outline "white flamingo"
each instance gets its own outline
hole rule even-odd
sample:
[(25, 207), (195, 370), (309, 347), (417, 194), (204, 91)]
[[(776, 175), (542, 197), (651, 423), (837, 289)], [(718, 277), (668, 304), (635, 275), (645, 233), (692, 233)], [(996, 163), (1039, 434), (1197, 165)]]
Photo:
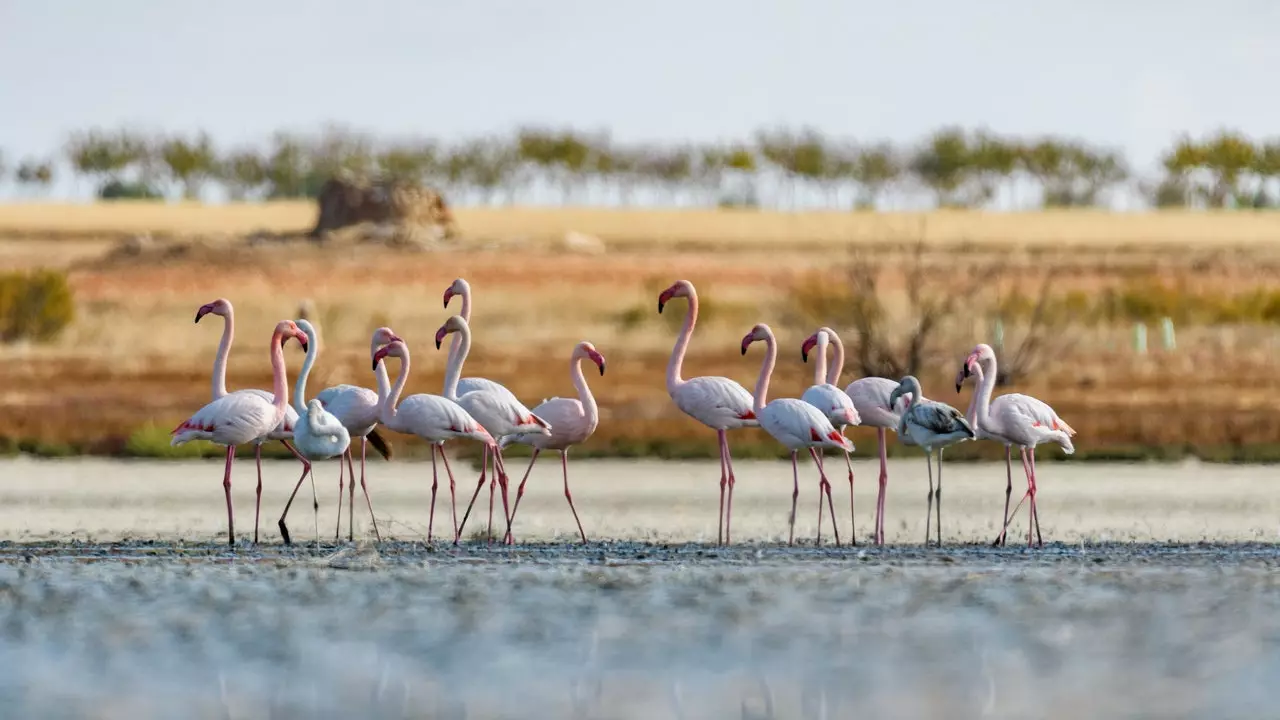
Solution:
[[(702, 376), (686, 380), (682, 378), (682, 363), (690, 342), (698, 311), (698, 298), (694, 286), (688, 280), (679, 280), (661, 293), (658, 299), (658, 312), (662, 313), (664, 306), (676, 297), (688, 298), (688, 307), (683, 325), (672, 351), (666, 374), (667, 392), (681, 411), (717, 432), (721, 468), (718, 543), (730, 543), (732, 495), (735, 478), (727, 438), (727, 430), (760, 427), (753, 405), (752, 396), (742, 385), (726, 377), (714, 376)], [(728, 500), (726, 505), (726, 484), (728, 488)]]
[(503, 448), (512, 443), (528, 444), (533, 448), (530, 463), (518, 487), (516, 497), (512, 506), (505, 539), (513, 543), (511, 528), (531, 470), (542, 450), (558, 450), (561, 456), (564, 492), (579, 529), (583, 543), (587, 540), (570, 493), (567, 476), (567, 453), (569, 448), (588, 439), (596, 429), (599, 418), (598, 407), (581, 368), (581, 359), (589, 359), (598, 367), (601, 375), (605, 372), (605, 359), (590, 342), (582, 341), (575, 346), (569, 361), (570, 379), (578, 394), (578, 399), (554, 397), (546, 400), (531, 410), (532, 414), (551, 423), (551, 434), (511, 435), (502, 438), (498, 447)]
[[(1007, 393), (992, 400), (992, 393), (997, 380), (997, 363), (994, 351), (988, 344), (977, 344), (966, 358), (956, 378), (956, 386), (959, 393), (965, 379), (974, 375), (978, 386), (972, 396), (967, 416), (979, 439), (995, 440), (1006, 446), (1006, 502), (1001, 533), (992, 545), (1003, 545), (1010, 520), (1009, 503), (1012, 488), (1011, 449), (1015, 444), (1019, 447), (1028, 489), (1022, 500), (1030, 499), (1031, 522), (1035, 529), (1037, 544), (1041, 544), (1035, 498), (1037, 489), (1034, 456), (1036, 445), (1048, 442), (1058, 444), (1066, 454), (1075, 453), (1071, 437), (1076, 433), (1051, 407), (1039, 399), (1018, 393)], [(1029, 525), (1028, 544), (1031, 545), (1031, 529)]]
[[(327, 411), (333, 414), (353, 438), (359, 437), (361, 442), (360, 485), (370, 512), (372, 526), (377, 540), (381, 540), (367, 489), (365, 474), (367, 447), (370, 443), (386, 460), (391, 458), (391, 446), (377, 431), (379, 412), (379, 398), (387, 393), (389, 381), (385, 365), (379, 362), (374, 369), (377, 391), (351, 384), (339, 384), (323, 390), (315, 396)], [(353, 507), (354, 503), (355, 475), (353, 464), (353, 452), (349, 446), (343, 455), (352, 480), (348, 494), (349, 522), (349, 541), (354, 539)], [(370, 356), (382, 346), (399, 339), (388, 327), (379, 327), (371, 336)], [(342, 467), (340, 462), (338, 509), (338, 522), (335, 532), (335, 542), (340, 534), (341, 501), (344, 487)]]
[[(894, 405), (889, 405), (889, 397), (898, 385), (896, 381), (879, 377), (868, 377), (852, 381), (844, 390), (854, 405), (860, 419), (859, 426), (876, 427), (880, 465), (874, 534), (874, 543), (881, 546), (884, 541), (884, 513), (887, 478), (886, 430), (897, 432), (902, 413), (910, 403), (911, 397), (907, 393)], [(827, 375), (827, 382), (838, 386), (845, 358), (843, 345), (837, 333), (829, 327), (823, 327), (819, 330), (826, 333), (833, 349), (833, 360)], [(898, 437), (903, 444), (912, 444), (909, 437)], [(805, 343), (816, 342), (816, 333)]]
[[(306, 401), (306, 385), (319, 351), (319, 341), (314, 326), (307, 319), (299, 319), (294, 322), (306, 334), (308, 347), (306, 357), (295, 383), (292, 404), (298, 415), (298, 421), (294, 428), (294, 443), (303, 455), (312, 461), (346, 455), (350, 445), (350, 434), (337, 417), (326, 410), (318, 398)], [(278, 522), (278, 526), (285, 544), (290, 544), (291, 540), (285, 521), (287, 514), (304, 478), (300, 478), (289, 498)], [(308, 473), (312, 479), (313, 507), (316, 513), (316, 544), (319, 545), (318, 515), (318, 500), (315, 496), (314, 473)], [(341, 456), (338, 461), (341, 476), (342, 470)]]
[[(925, 546), (929, 540), (929, 528), (935, 498), (937, 502), (937, 543), (941, 546), (940, 507), (942, 469), (942, 451), (948, 446), (956, 442), (975, 439), (976, 435), (971, 425), (957, 409), (944, 403), (923, 398), (918, 379), (909, 375), (904, 377), (890, 395), (887, 405), (891, 406), (900, 397), (910, 392), (913, 399), (901, 418), (898, 431), (899, 438), (907, 438), (925, 450), (929, 474), (929, 486)], [(937, 491), (933, 490), (932, 457), (934, 447), (939, 449), (939, 468)]]
[[(860, 424), (860, 417), (851, 399), (838, 385), (840, 367), (832, 366), (832, 372), (827, 372), (826, 353), (830, 340), (830, 334), (824, 329), (820, 329), (802, 343), (801, 352), (803, 361), (808, 363), (809, 351), (816, 346), (818, 351), (814, 366), (814, 384), (805, 390), (800, 399), (821, 410), (842, 435), (846, 426)], [(856, 529), (854, 505), (854, 475), (849, 451), (845, 453), (850, 491), (851, 531), (851, 544), (856, 546)], [(816, 457), (822, 462), (822, 453)], [(821, 512), (821, 498), (818, 506)]]
[[(793, 502), (790, 518), (789, 545), (794, 541), (794, 527), (799, 490), (797, 458), (800, 449), (808, 448), (820, 475), (820, 495), (825, 492), (832, 520), (837, 547), (839, 540), (830, 485), (818, 457), (818, 448), (833, 448), (853, 452), (854, 445), (835, 428), (825, 413), (807, 402), (792, 398), (779, 398), (767, 402), (767, 394), (772, 372), (776, 363), (777, 350), (775, 337), (768, 325), (760, 323), (742, 339), (741, 350), (744, 356), (752, 342), (762, 341), (766, 342), (766, 353), (754, 393), (754, 411), (762, 428), (791, 451), (793, 470)], [(818, 543), (821, 539), (821, 502), (819, 508)]]
[[(212, 400), (217, 400), (229, 394), (226, 387), (226, 369), (230, 348), (234, 338), (234, 308), (227, 298), (219, 298), (200, 307), (195, 315), (195, 324), (208, 314), (218, 315), (224, 318), (224, 328), (215, 357), (212, 376)], [(254, 441), (257, 476), (254, 543), (258, 543), (258, 533), (262, 485), (261, 447), (263, 443), (278, 439), (303, 465), (303, 477), (310, 471), (310, 463), (289, 441), (292, 437), (298, 414), (293, 407), (286, 405), (285, 414), (282, 421)], [(243, 389), (234, 392), (256, 394), (271, 404), (273, 398), (271, 393), (260, 389)]]
[(443, 448), (444, 442), (455, 438), (472, 439), (493, 447), (497, 442), (470, 414), (454, 401), (438, 395), (419, 393), (400, 399), (410, 368), (410, 354), (405, 343), (398, 339), (374, 351), (371, 364), (375, 370), (385, 357), (397, 357), (401, 359), (401, 368), (395, 382), (385, 394), (380, 389), (379, 408), (379, 421), (393, 431), (415, 435), (429, 441), (432, 449), (433, 476), (428, 533), (428, 542), (432, 535), (438, 480), (436, 453), (438, 449), (449, 477), (453, 523), (456, 537), (456, 509), (455, 482)]
[[(457, 388), (462, 369), (471, 346), (471, 333), (467, 323), (461, 316), (453, 315), (437, 331), (435, 341), (438, 350), (448, 333), (458, 333), (461, 338), (458, 353), (450, 359), (444, 382), (444, 396), (456, 402), (465, 409), (492, 435), (499, 440), (508, 435), (536, 434), (550, 436), (552, 427), (548, 422), (534, 414), (510, 393), (476, 390), (460, 395)], [(496, 445), (489, 448), (494, 458), (496, 478), (502, 493), (504, 520), (510, 520), (510, 510), (508, 500), (508, 479), (500, 448)], [(474, 503), (485, 483), (483, 467), (479, 482), (455, 535), (455, 543), (460, 537)], [(490, 510), (488, 531), (491, 539), (494, 483), (490, 479)]]
[[(284, 320), (275, 326), (269, 347), (273, 376), (273, 391), (268, 397), (252, 392), (241, 392), (226, 394), (204, 406), (172, 431), (171, 445), (177, 446), (192, 440), (210, 441), (227, 447), (225, 471), (223, 485), (227, 503), (229, 545), (234, 547), (235, 541), (233, 513), (231, 498), (231, 470), (237, 446), (256, 441), (281, 423), (285, 415), (288, 393), (282, 344), (292, 336), (305, 348), (307, 344), (306, 336), (292, 321)], [(304, 460), (304, 476), (310, 469), (310, 463)]]
[[(443, 303), (446, 311), (451, 300), (455, 296), (461, 297), (462, 306), (459, 314), (469, 325), (471, 321), (472, 301), (472, 295), (469, 283), (464, 278), (456, 278), (444, 294)], [(458, 379), (458, 392), (460, 396), (476, 390), (483, 390), (508, 395), (514, 399), (516, 395), (503, 385), (487, 378), (471, 377)], [(453, 362), (459, 351), (461, 344), (461, 335), (456, 335), (451, 341), (448, 357), (448, 362)]]

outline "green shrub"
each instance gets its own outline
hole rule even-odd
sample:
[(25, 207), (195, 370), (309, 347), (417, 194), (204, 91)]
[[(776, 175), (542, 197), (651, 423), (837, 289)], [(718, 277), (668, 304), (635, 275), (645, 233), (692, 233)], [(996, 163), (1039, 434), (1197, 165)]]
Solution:
[(74, 296), (65, 273), (51, 270), (37, 270), (30, 272), (13, 272), (0, 274), (0, 342), (9, 343), (25, 339), (40, 342), (53, 340), (74, 321), (75, 311)]
[(111, 180), (104, 184), (98, 191), (99, 199), (106, 200), (122, 199), (127, 200), (154, 200), (163, 199), (163, 194), (144, 182), (127, 182), (119, 180)]

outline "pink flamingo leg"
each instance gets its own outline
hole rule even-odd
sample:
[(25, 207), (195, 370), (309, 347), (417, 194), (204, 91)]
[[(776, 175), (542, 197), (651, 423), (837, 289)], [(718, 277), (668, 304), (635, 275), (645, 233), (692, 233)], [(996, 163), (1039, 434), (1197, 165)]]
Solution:
[(452, 526), (455, 532), (455, 543), (459, 532), (456, 511), (456, 484), (449, 464), (447, 459), (447, 455), (442, 444), (439, 448), (440, 457), (446, 469), (447, 474), (449, 478), (449, 485), (451, 500)]
[[(367, 436), (361, 437), (361, 466), (360, 483), (371, 517), (371, 522), (375, 535), (376, 541), (381, 542), (380, 533), (376, 524), (376, 520), (367, 488), (365, 477), (365, 470), (367, 450)], [(349, 458), (351, 452), (349, 448), (347, 452)]]
[(431, 487), (431, 497), (429, 515), (429, 521), (427, 538), (427, 542), (430, 543), (432, 539), (434, 517), (434, 513), (438, 484), (438, 469), (436, 459), (437, 446), (433, 443), (431, 446), (431, 454), (433, 473), (433, 481)]
[(335, 543), (340, 541), (341, 509), (341, 502), (344, 489), (344, 477), (345, 467), (341, 460), (338, 464), (340, 469), (339, 484), (339, 492), (337, 506), (337, 522), (335, 528)]
[[(1007, 475), (1006, 498), (1002, 528), (1007, 528), (1009, 521), (1009, 510), (1012, 488), (1011, 461), (1011, 445), (1006, 445), (1006, 467)], [(996, 546), (1004, 545), (1006, 537), (1004, 529), (992, 544), (993, 547)]]
[(235, 446), (228, 446), (226, 458), (226, 463), (223, 486), (226, 497), (226, 502), (228, 517), (228, 530), (229, 546), (234, 547), (235, 542), (233, 513), (231, 495), (231, 473), (235, 452)]
[(850, 529), (851, 545), (856, 547), (856, 518), (854, 502), (854, 475), (851, 463), (851, 457), (847, 450), (844, 454), (846, 459), (850, 492), (851, 530)]
[(498, 472), (499, 486), (501, 490), (504, 514), (503, 519), (508, 521), (509, 525), (510, 517), (509, 492), (509, 477), (505, 469), (505, 461), (500, 449), (495, 454), (495, 467)]
[(927, 498), (928, 500), (926, 524), (926, 528), (925, 547), (928, 547), (933, 510), (933, 485), (932, 462), (932, 452), (926, 449), (926, 455), (928, 471), (929, 487)]
[(254, 544), (258, 544), (259, 540), (259, 522), (261, 499), (262, 489), (263, 485), (262, 481), (261, 462), (261, 443), (255, 446), (255, 456), (257, 468), (257, 481), (255, 507), (255, 521)]
[(580, 535), (584, 544), (588, 542), (572, 499), (568, 483), (567, 462), (567, 450), (561, 450), (562, 465), (562, 469), (564, 481), (564, 493), (572, 512), (580, 532)]
[(793, 496), (792, 494), (793, 503), (790, 515), (789, 525), (790, 525), (788, 545), (792, 545), (794, 538), (794, 528), (799, 491), (798, 486), (798, 470), (797, 461), (798, 451), (792, 451), (793, 477)]
[(812, 448), (810, 448), (810, 453), (820, 474), (820, 478), (818, 498), (818, 514), (816, 546), (820, 546), (821, 542), (821, 535), (823, 512), (823, 502), (825, 495), (823, 485), (823, 475), (821, 455), (816, 454)]
[[(286, 518), (292, 503), (303, 482), (311, 471), (310, 462), (304, 469), (290, 496), (278, 521), (278, 527), (281, 533), (283, 542), (286, 546), (291, 544), (291, 537), (286, 525)], [(319, 502), (316, 502), (317, 507)]]
[[(348, 485), (349, 495), (348, 515), (349, 523), (349, 541), (354, 542), (354, 492), (356, 485), (352, 454), (349, 449), (344, 455), (347, 465), (350, 481)], [(338, 462), (343, 462), (341, 456)]]
[(728, 492), (727, 503), (725, 509), (725, 536), (724, 540), (725, 544), (731, 544), (731, 528), (732, 496), (736, 481), (735, 475), (732, 464), (732, 460), (727, 439), (727, 434), (722, 431), (722, 437), (723, 451), (728, 477)]
[(1024, 471), (1026, 475), (1028, 484), (1028, 490), (1021, 498), (1007, 518), (1001, 534), (996, 540), (1001, 541), (1007, 533), (1007, 528), (1024, 502), (1030, 497), (1032, 480), (1030, 467), (1027, 462), (1026, 452), (1025, 448), (1020, 448), (1020, 454)]
[(485, 445), (483, 449), (482, 462), (482, 471), (476, 489), (464, 515), (461, 522), (458, 526), (455, 535), (455, 544), (457, 544), (474, 504), (485, 484), (488, 462), (489, 446)]
[(882, 546), (884, 542), (884, 512), (887, 481), (887, 463), (886, 432), (884, 428), (877, 428), (877, 432), (880, 468), (876, 515), (875, 543)]
[(726, 451), (726, 430), (717, 430), (717, 443), (719, 448), (721, 476), (720, 481), (720, 494), (717, 545), (725, 544), (724, 532), (725, 528), (725, 499), (728, 477)]
[(486, 532), (486, 542), (492, 542), (492, 522), (496, 487), (498, 478), (496, 451), (492, 454), (493, 462), (493, 471), (489, 481), (489, 507), (488, 524)]
[(1038, 482), (1036, 477), (1035, 462), (1035, 447), (1033, 446), (1028, 453), (1031, 475), (1031, 487), (1030, 510), (1033, 525), (1035, 529), (1036, 541), (1037, 547), (1042, 547), (1042, 540), (1038, 520), (1038, 509), (1036, 503), (1036, 496), (1038, 492)]
[[(820, 477), (820, 499), (823, 492), (826, 494), (828, 509), (830, 513), (832, 522), (833, 532), (836, 547), (840, 547), (840, 542), (838, 530), (838, 525), (836, 521), (831, 486), (829, 481), (826, 476), (821, 463), (818, 462)], [(816, 449), (810, 447), (810, 452), (816, 462), (820, 457)], [(819, 525), (821, 520), (821, 506), (820, 504), (819, 523)]]
[(513, 543), (513, 538), (511, 529), (518, 507), (523, 496), (526, 484), (532, 469), (540, 453), (540, 448), (534, 448), (531, 457), (530, 462), (522, 479), (517, 489), (517, 494), (513, 505), (508, 523), (507, 531), (504, 539), (509, 543)]

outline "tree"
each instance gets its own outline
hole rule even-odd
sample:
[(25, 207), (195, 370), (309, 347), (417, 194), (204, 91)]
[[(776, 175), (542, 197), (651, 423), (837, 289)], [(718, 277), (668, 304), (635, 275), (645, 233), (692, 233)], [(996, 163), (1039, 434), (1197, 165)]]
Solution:
[(37, 188), (43, 193), (47, 192), (54, 179), (54, 170), (52, 161), (47, 160), (39, 161), (32, 159), (25, 159), (19, 165), (14, 176), (21, 186)]
[(1018, 167), (1020, 148), (1016, 143), (1008, 142), (987, 131), (980, 131), (972, 141), (968, 151), (968, 170), (976, 182), (973, 196), (970, 201), (975, 204), (982, 204), (988, 202), (995, 197), (999, 185), (1008, 181)]
[(428, 176), (436, 172), (438, 161), (438, 149), (434, 143), (427, 141), (408, 141), (390, 146), (377, 154), (374, 160), (379, 173), (391, 179), (424, 182)]
[(140, 135), (124, 130), (110, 132), (94, 129), (86, 132), (74, 133), (66, 143), (65, 151), (74, 171), (89, 176), (98, 182), (100, 195), (107, 183), (113, 181), (119, 184), (124, 171), (134, 165), (138, 166), (141, 184), (148, 185), (151, 177), (149, 144)]
[(1026, 172), (1037, 180), (1042, 188), (1042, 206), (1047, 207), (1081, 207), (1095, 205), (1102, 191), (1124, 180), (1128, 175), (1122, 156), (1109, 150), (1091, 148), (1081, 143), (1045, 137), (1023, 148), (1018, 162)]
[(961, 195), (971, 170), (971, 152), (964, 132), (960, 128), (949, 127), (935, 131), (913, 155), (909, 164), (912, 173), (933, 192), (939, 207), (967, 207), (971, 202)]
[(279, 132), (273, 137), (273, 146), (264, 167), (266, 180), (269, 186), (268, 197), (274, 199), (306, 197), (305, 182), (309, 167), (303, 144), (299, 139), (287, 133)]
[(190, 200), (198, 198), (201, 185), (205, 179), (215, 175), (217, 170), (217, 158), (212, 141), (207, 133), (202, 131), (192, 140), (177, 136), (164, 140), (159, 147), (159, 155), (173, 181), (183, 186), (183, 197)]
[(850, 175), (860, 189), (856, 205), (860, 209), (874, 209), (878, 199), (889, 185), (897, 181), (903, 172), (902, 162), (893, 148), (888, 142), (859, 148), (856, 153)]
[(258, 152), (251, 149), (241, 149), (230, 154), (217, 164), (216, 170), (218, 178), (228, 190), (229, 197), (234, 201), (244, 201), (248, 196), (261, 188), (268, 180), (268, 171), (267, 164)]

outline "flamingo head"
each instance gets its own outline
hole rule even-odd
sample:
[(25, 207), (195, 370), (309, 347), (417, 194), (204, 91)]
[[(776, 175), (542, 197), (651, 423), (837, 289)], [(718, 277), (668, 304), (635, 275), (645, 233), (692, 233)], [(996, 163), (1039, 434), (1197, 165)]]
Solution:
[(375, 349), (396, 341), (402, 341), (402, 338), (395, 334), (391, 328), (383, 326), (374, 331), (371, 342)]
[(915, 398), (920, 397), (921, 393), (918, 379), (913, 376), (909, 375), (904, 377), (900, 380), (899, 384), (891, 393), (888, 400), (888, 406), (892, 409), (897, 401), (901, 397), (906, 397), (908, 407)]
[(304, 350), (309, 350), (310, 347), (314, 345), (318, 347), (317, 331), (313, 325), (309, 320), (303, 318), (295, 321), (296, 326), (301, 330), (305, 337), (305, 341), (303, 344)]
[(604, 356), (598, 352), (592, 343), (586, 341), (582, 341), (576, 346), (574, 356), (576, 358), (585, 357), (591, 360), (599, 369), (600, 375), (604, 376), (606, 364)]
[(676, 297), (689, 297), (693, 296), (694, 290), (693, 286), (688, 280), (679, 280), (661, 293), (658, 299), (658, 312), (662, 313), (665, 305), (672, 299)]
[(819, 330), (807, 338), (802, 345), (801, 352), (803, 361), (807, 363), (808, 354), (817, 345), (826, 345), (827, 333), (823, 330)]
[(372, 369), (376, 371), (379, 363), (389, 356), (398, 357), (403, 359), (405, 355), (406, 347), (403, 341), (397, 338), (397, 339), (375, 351), (372, 357)]
[(224, 317), (229, 317), (232, 313), (232, 306), (230, 301), (225, 298), (219, 298), (214, 301), (201, 306), (197, 311), (194, 322), (198, 323), (202, 317), (210, 313)]
[(470, 331), (466, 321), (460, 315), (454, 315), (447, 319), (445, 323), (438, 330), (435, 336), (435, 343), (438, 350), (444, 339), (449, 333), (458, 332), (460, 333)]
[(995, 356), (994, 351), (990, 346), (984, 343), (977, 344), (966, 358), (957, 374), (956, 385), (957, 392), (960, 392), (963, 381), (972, 375), (976, 375), (980, 380), (982, 376), (982, 365), (989, 360), (994, 360)]
[(443, 300), (444, 307), (447, 309), (449, 303), (454, 296), (468, 297), (470, 290), (469, 285), (465, 279), (457, 277), (444, 293)]
[(287, 320), (281, 320), (274, 329), (273, 339), (278, 339), (282, 347), (288, 339), (292, 338), (296, 339), (305, 352), (308, 348), (308, 338), (304, 331), (297, 326), (293, 321)]
[(752, 331), (743, 338), (741, 345), (741, 353), (745, 355), (751, 343), (757, 341), (765, 341), (773, 339), (773, 333), (767, 324), (759, 323), (753, 327)]

